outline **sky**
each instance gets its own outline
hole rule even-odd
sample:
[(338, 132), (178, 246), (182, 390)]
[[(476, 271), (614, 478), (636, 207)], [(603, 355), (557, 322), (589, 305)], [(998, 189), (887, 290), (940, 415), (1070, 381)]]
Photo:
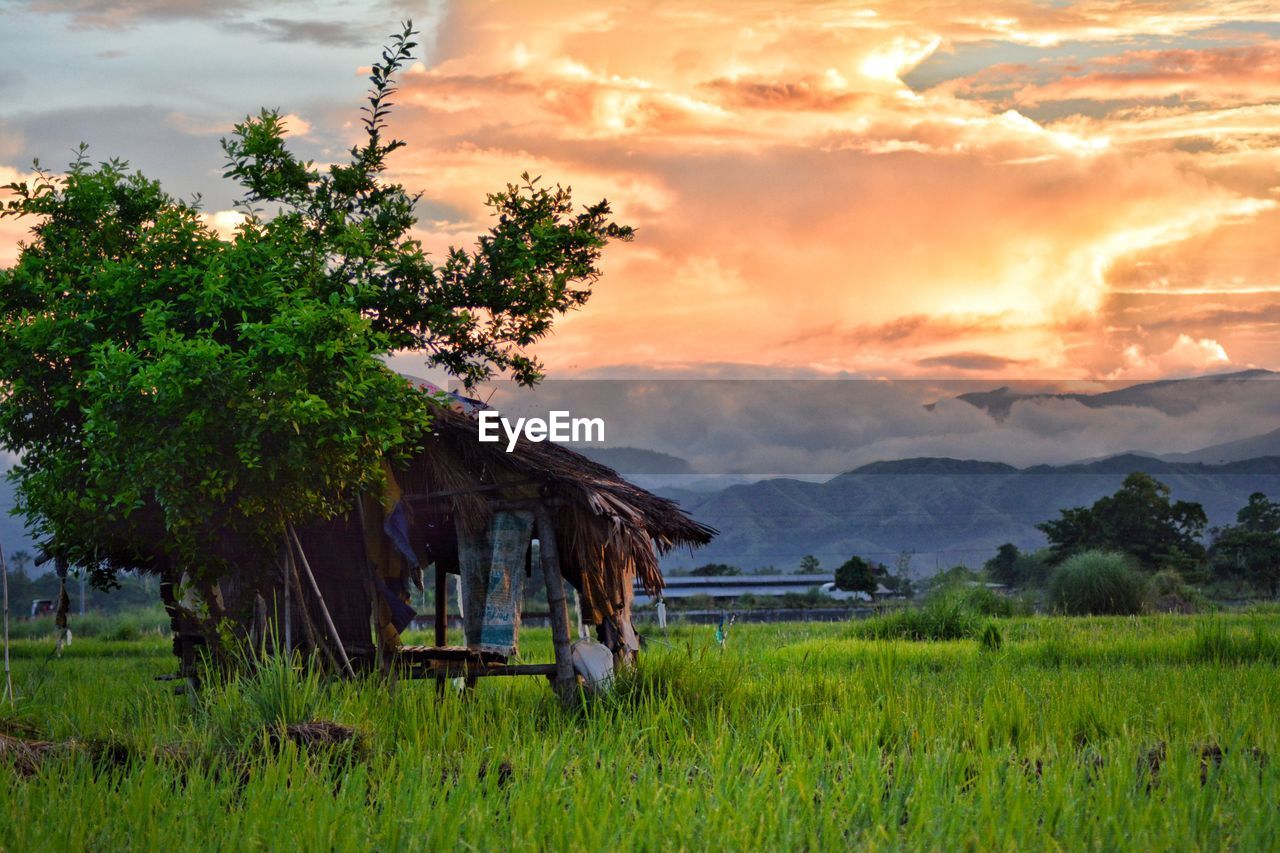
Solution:
[[(417, 60), (405, 73), (391, 130), (410, 145), (394, 157), (389, 176), (424, 194), (419, 235), (433, 254), (470, 242), (488, 226), (484, 197), (526, 171), (570, 186), (583, 204), (606, 196), (637, 239), (608, 248), (594, 297), (537, 348), (552, 378), (706, 376), (1130, 380), (1280, 366), (1280, 279), (1275, 262), (1280, 220), (1280, 4), (1262, 0), (1105, 2), (660, 2), (258, 2), (254, 0), (0, 0), (0, 183), (23, 177), (35, 156), (56, 169), (82, 140), (96, 157), (120, 156), (183, 198), (199, 192), (213, 225), (233, 227), (235, 188), (223, 180), (219, 141), (236, 121), (266, 105), (285, 112), (297, 152), (320, 163), (337, 161), (357, 137), (367, 66), (400, 19), (411, 16), (423, 32)], [(13, 262), (25, 224), (0, 220), (0, 265)]]

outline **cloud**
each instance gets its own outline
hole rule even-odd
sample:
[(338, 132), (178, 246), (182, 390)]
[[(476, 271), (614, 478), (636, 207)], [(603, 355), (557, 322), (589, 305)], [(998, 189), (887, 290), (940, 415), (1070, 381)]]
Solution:
[[(1276, 202), (1257, 181), (1223, 180), (1221, 162), (1177, 147), (1194, 120), (1179, 113), (1069, 116), (1046, 122), (952, 85), (916, 92), (901, 81), (905, 73), (941, 50), (999, 35), (1033, 46), (1082, 39), (1116, 44), (1109, 74), (1142, 62), (1204, 79), (1248, 64), (1248, 50), (1217, 47), (1217, 58), (1133, 51), (1124, 42), (1139, 33), (1177, 34), (1259, 11), (1254, 7), (1163, 9), (1160, 15), (1076, 6), (1050, 11), (1007, 2), (1001, 16), (949, 21), (900, 6), (853, 18), (822, 7), (770, 18), (755, 4), (707, 4), (695, 13), (667, 6), (640, 20), (626, 3), (583, 10), (567, 4), (533, 3), (495, 15), (464, 4), (452, 8), (439, 36), (440, 56), (404, 79), (402, 124), (411, 147), (393, 165), (397, 177), (431, 183), (430, 194), (458, 215), (423, 234), (436, 252), (486, 221), (481, 194), (527, 168), (573, 184), (580, 198), (609, 196), (623, 219), (641, 226), (636, 244), (610, 250), (605, 277), (588, 311), (569, 319), (543, 349), (554, 369), (613, 362), (786, 361), (818, 370), (916, 375), (926, 369), (961, 369), (944, 361), (950, 354), (1000, 352), (1004, 372), (1108, 373), (1125, 368), (1128, 339), (1089, 349), (1087, 339), (1102, 336), (1106, 301), (1140, 258), (1231, 226), (1256, 233)], [(1223, 113), (1212, 117), (1219, 140), (1241, 140)]]
[(1231, 365), (1231, 359), (1220, 343), (1208, 338), (1195, 339), (1185, 334), (1180, 334), (1175, 341), (1167, 350), (1157, 353), (1146, 352), (1141, 344), (1132, 344), (1124, 350), (1125, 364), (1112, 373), (1112, 378), (1151, 377), (1174, 375), (1194, 375), (1213, 369)]
[[(1213, 354), (1176, 346), (1179, 339), (1215, 342), (1235, 363), (1277, 366), (1275, 335), (1257, 295), (1274, 289), (1273, 250), (1280, 226), (1273, 153), (1280, 133), (1276, 42), (1232, 23), (1280, 21), (1280, 10), (1261, 0), (1127, 4), (996, 0), (975, 11), (891, 1), (860, 10), (828, 3), (781, 8), (761, 0), (684, 4), (535, 2), (512, 4), (452, 3), (425, 40), (432, 45), (402, 77), (391, 130), (410, 145), (393, 156), (389, 176), (425, 193), (418, 237), (437, 256), (451, 245), (470, 245), (491, 220), (483, 198), (526, 171), (572, 186), (579, 202), (609, 197), (620, 220), (639, 227), (635, 243), (609, 247), (594, 298), (537, 348), (554, 373), (618, 365), (757, 364), (831, 375), (916, 376), (980, 369), (1015, 377), (1100, 377), (1141, 370), (1188, 370)], [(230, 207), (235, 189), (208, 185), (222, 160), (214, 139), (243, 109), (176, 98), (163, 109), (72, 110), (21, 117), (22, 154), (64, 149), (88, 126), (104, 151), (140, 151), (148, 170), (182, 193), (202, 188), (214, 210)], [(278, 13), (256, 4), (240, 4), (216, 23), (219, 38), (241, 37), (246, 51), (260, 51), (263, 37), (316, 53), (315, 71), (349, 83), (360, 76), (324, 66), (339, 45), (370, 37), (362, 22)], [(289, 110), (297, 150), (322, 162), (339, 159), (359, 135), (356, 95), (339, 110), (332, 99), (287, 100), (274, 91), (262, 97)], [(181, 2), (123, 4), (103, 27), (196, 13)], [(1178, 324), (1175, 291), (1216, 295)], [(43, 8), (104, 17), (107, 4), (48, 0)]]
[(332, 20), (287, 19), (276, 17), (267, 17), (257, 20), (238, 21), (228, 25), (230, 28), (272, 41), (289, 43), (306, 42), (324, 46), (348, 46), (352, 44), (370, 42), (381, 30), (366, 23)]
[[(1046, 398), (1016, 402), (1000, 422), (981, 409), (956, 398), (963, 393), (994, 390), (992, 380), (911, 380), (879, 381), (752, 378), (721, 369), (729, 379), (588, 380), (550, 381), (532, 393), (502, 382), (484, 389), (481, 394), (508, 417), (543, 416), (551, 409), (567, 410), (579, 417), (602, 417), (607, 445), (644, 447), (688, 459), (697, 473), (715, 475), (827, 477), (873, 461), (920, 456), (942, 456), (1000, 461), (1018, 465), (1061, 463), (1137, 450), (1156, 453), (1185, 452), (1209, 445), (1269, 432), (1280, 413), (1280, 382), (1273, 378), (1229, 383), (1182, 385), (1157, 390), (1172, 414), (1150, 406), (1122, 405), (1097, 408), (1069, 399)], [(1087, 383), (1007, 382), (1015, 393), (1071, 391), (1091, 394), (1119, 390), (1131, 382), (1097, 381)], [(1187, 350), (1200, 348), (1201, 342), (1192, 341)]]
[(1172, 98), (1185, 102), (1198, 102), (1219, 106), (1271, 101), (1280, 82), (1280, 42), (1227, 48), (1151, 50), (1131, 51), (1101, 58), (1090, 64), (1092, 69), (1084, 73), (1066, 74), (1041, 85), (1018, 87), (1013, 100), (1025, 106), (1065, 100), (1120, 101), (1131, 103), (1160, 102)]
[(214, 3), (197, 0), (30, 0), (24, 5), (27, 10), (34, 13), (65, 15), (69, 17), (74, 28), (125, 29), (149, 21), (209, 20), (227, 17), (250, 6), (246, 0), (227, 0)]
[(225, 240), (232, 240), (240, 226), (246, 221), (247, 217), (243, 212), (236, 210), (221, 210), (211, 213), (205, 213), (200, 216), (201, 220), (208, 226), (220, 237)]
[(937, 367), (946, 368), (952, 368), (962, 371), (997, 371), (1005, 368), (1027, 364), (1026, 360), (1008, 358), (985, 353), (967, 352), (961, 352), (938, 356), (934, 356), (917, 360), (916, 364), (922, 367), (931, 368)]
[[(34, 223), (30, 218), (22, 217), (5, 216), (0, 218), (0, 268), (11, 266), (17, 261), (20, 251), (20, 243), (29, 240), (31, 229)], [(35, 181), (37, 176), (33, 173), (0, 164), (0, 206), (12, 198), (12, 192), (3, 188), (9, 184)]]

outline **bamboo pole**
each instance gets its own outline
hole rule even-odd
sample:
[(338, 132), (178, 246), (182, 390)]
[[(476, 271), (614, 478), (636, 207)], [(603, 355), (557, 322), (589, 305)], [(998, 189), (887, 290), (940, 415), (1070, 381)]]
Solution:
[(12, 708), (15, 704), (15, 698), (12, 683), (10, 664), (10, 657), (9, 618), (10, 610), (8, 576), (7, 561), (4, 555), (2, 546), (0, 546), (0, 568), (3, 574), (3, 618), (4, 652), (5, 696)]
[(540, 545), (539, 551), (546, 583), (556, 669), (555, 688), (563, 703), (568, 704), (572, 702), (577, 685), (572, 660), (568, 610), (562, 575), (559, 567), (557, 542), (552, 519), (549, 511), (543, 503), (539, 502), (534, 507), (538, 537)]
[(287, 548), (281, 571), (285, 575), (283, 584), (284, 638), (286, 657), (291, 659), (293, 647), (291, 601), (292, 574), (290, 556)]
[(311, 619), (297, 570), (293, 547), (286, 532), (285, 539), (285, 568), (293, 597), (296, 602), (299, 618), (307, 643), (312, 650), (320, 650), (326, 652), (332, 658), (327, 646), (320, 643), (313, 620)]
[(322, 596), (296, 532), (291, 523), (287, 529), (288, 533), (292, 538), (300, 562), (316, 600), (327, 629), (334, 643), (336, 653), (343, 667), (351, 677), (356, 676), (338, 632)]

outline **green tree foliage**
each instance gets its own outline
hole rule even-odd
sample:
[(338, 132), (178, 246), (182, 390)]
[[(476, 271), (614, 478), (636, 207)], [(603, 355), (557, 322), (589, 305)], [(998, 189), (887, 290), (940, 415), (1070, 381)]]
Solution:
[[(155, 551), (206, 578), (255, 562), (273, 551), (284, 525), (332, 516), (381, 479), (381, 460), (409, 454), (430, 422), (430, 398), (385, 367), (384, 355), (411, 348), (471, 384), (502, 371), (528, 385), (540, 379), (540, 366), (528, 349), (551, 330), (554, 319), (588, 300), (606, 242), (630, 239), (631, 229), (613, 223), (605, 200), (575, 212), (568, 190), (527, 178), (487, 197), (495, 222), (472, 250), (453, 249), (437, 264), (410, 235), (417, 197), (384, 177), (388, 157), (405, 143), (385, 137), (395, 74), (411, 56), (413, 31), (407, 25), (373, 68), (362, 143), (351, 149), (349, 162), (321, 169), (289, 152), (280, 114), (269, 110), (238, 124), (224, 144), (227, 177), (241, 185), (249, 217), (231, 240), (220, 239), (204, 222), (195, 202), (178, 201), (118, 159), (92, 165), (83, 148), (64, 176), (39, 170), (34, 181), (14, 184), (3, 215), (30, 218), (33, 231), (14, 268), (0, 271), (0, 443), (22, 456), (14, 471), (21, 508), (39, 537), (50, 537), (70, 562), (95, 566), (95, 582), (109, 586), (117, 568), (146, 564)], [(107, 553), (120, 565), (98, 562)]]
[(1205, 555), (1204, 547), (1198, 541), (1207, 524), (1207, 518), (1201, 504), (1183, 501), (1171, 502), (1169, 487), (1140, 471), (1127, 476), (1121, 488), (1113, 495), (1101, 498), (1091, 506), (1060, 510), (1061, 517), (1037, 525), (1048, 537), (1056, 561), (1087, 550), (1102, 550), (1126, 553), (1136, 559), (1142, 568), (1152, 570), (1165, 566), (1185, 569), (1196, 565)]
[(1237, 513), (1237, 524), (1214, 530), (1214, 542), (1210, 549), (1210, 560), (1214, 574), (1220, 577), (1243, 580), (1274, 598), (1280, 591), (1280, 503), (1272, 502), (1261, 492), (1251, 494), (1247, 504)]
[(1146, 593), (1146, 578), (1131, 568), (1132, 557), (1126, 554), (1095, 551), (1085, 551), (1069, 558), (1056, 568), (1050, 579), (1048, 593), (1049, 603), (1056, 609), (1073, 615), (1129, 615), (1139, 613), (1144, 609)]
[(799, 574), (817, 574), (821, 572), (820, 563), (819, 559), (813, 555), (806, 555), (800, 560), (798, 571)]
[(741, 575), (741, 570), (737, 567), (731, 565), (719, 563), (709, 563), (695, 568), (690, 571), (690, 575), (702, 577), (733, 576)]
[(1017, 572), (1019, 558), (1021, 555), (1019, 549), (1013, 543), (1006, 543), (999, 546), (996, 556), (986, 562), (984, 568), (992, 581), (1010, 586), (1017, 586), (1020, 582)]
[(1023, 552), (1010, 542), (999, 546), (996, 556), (986, 562), (983, 567), (991, 581), (1003, 584), (1013, 588), (1042, 585), (1047, 579), (1049, 573), (1046, 563), (1046, 554), (1043, 550), (1035, 552)]
[[(878, 587), (878, 579), (875, 567), (871, 563), (856, 555), (848, 560), (835, 571), (835, 584), (838, 589), (855, 592), (863, 592), (869, 595), (874, 595)], [(882, 566), (880, 575), (886, 574)]]

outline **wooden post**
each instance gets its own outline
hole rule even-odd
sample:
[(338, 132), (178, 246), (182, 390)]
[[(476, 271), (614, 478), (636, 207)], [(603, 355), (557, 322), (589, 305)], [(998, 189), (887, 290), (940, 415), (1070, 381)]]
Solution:
[(434, 639), (436, 647), (443, 647), (447, 645), (447, 574), (442, 564), (438, 562), (435, 565), (435, 610)]
[(10, 610), (9, 597), (7, 562), (4, 556), (2, 546), (0, 546), (0, 569), (3, 573), (3, 618), (4, 652), (5, 695), (11, 708), (15, 706), (15, 698), (12, 683), (10, 666), (9, 637), (9, 614)]
[(286, 542), (286, 551), (282, 565), (282, 572), (284, 576), (283, 605), (284, 617), (284, 642), (286, 657), (291, 659), (293, 647), (291, 601), (292, 574), (291, 563), (291, 555)]
[(339, 634), (329, 612), (310, 567), (295, 530), (289, 524), (287, 533), (291, 536), (300, 562), (316, 600), (327, 629), (334, 643), (336, 654), (344, 668), (351, 677), (355, 676), (354, 670), (347, 655)]
[(577, 682), (572, 661), (568, 610), (562, 575), (559, 564), (556, 537), (550, 512), (542, 502), (538, 502), (534, 508), (540, 546), (539, 551), (546, 585), (556, 668), (554, 686), (563, 703), (568, 705), (576, 700)]
[(376, 571), (369, 558), (367, 544), (367, 522), (363, 504), (364, 495), (357, 495), (355, 502), (359, 532), (359, 561), (364, 569), (364, 585), (370, 604), (370, 628), (376, 653), (377, 661), (384, 673), (391, 677), (394, 673), (394, 650), (383, 636), (379, 619), (381, 602), (381, 597), (375, 585)]
[(315, 626), (307, 607), (305, 597), (297, 569), (293, 546), (286, 531), (285, 538), (285, 568), (299, 616), (299, 621), (302, 627), (307, 643), (312, 650), (328, 651), (327, 647), (320, 642)]

